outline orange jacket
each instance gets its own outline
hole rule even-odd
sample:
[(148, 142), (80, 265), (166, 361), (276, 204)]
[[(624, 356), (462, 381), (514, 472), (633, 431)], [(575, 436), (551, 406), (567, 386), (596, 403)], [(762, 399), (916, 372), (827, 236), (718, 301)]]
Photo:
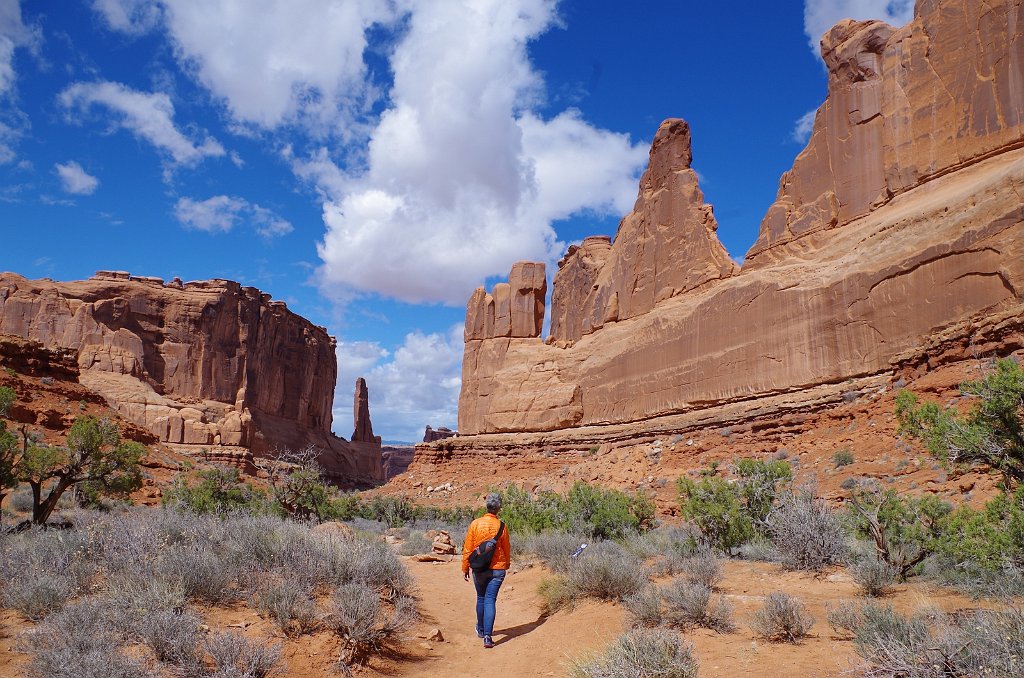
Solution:
[[(462, 573), (470, 573), (469, 555), (480, 543), (495, 536), (499, 530), (500, 522), (496, 515), (489, 513), (473, 521), (468, 528), (464, 542), (462, 557)], [(498, 570), (507, 570), (510, 565), (510, 557), (511, 549), (507, 524), (497, 544), (492, 560), (491, 569)]]

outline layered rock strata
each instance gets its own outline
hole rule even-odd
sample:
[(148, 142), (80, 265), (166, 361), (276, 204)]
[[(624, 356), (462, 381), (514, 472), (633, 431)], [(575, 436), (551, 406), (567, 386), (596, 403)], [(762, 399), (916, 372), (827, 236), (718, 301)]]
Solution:
[[(836, 398), (850, 380), (884, 384), (937, 336), (959, 345), (977, 342), (996, 354), (1017, 342), (1024, 286), (1024, 17), (1021, 0), (979, 4), (940, 0), (917, 3), (918, 17), (898, 31), (880, 22), (842, 22), (821, 41), (829, 73), (829, 96), (818, 112), (810, 143), (786, 175), (741, 271), (737, 271), (716, 238), (713, 212), (704, 202), (691, 169), (688, 130), (683, 122), (670, 119), (659, 128), (635, 208), (622, 221), (613, 243), (591, 238), (565, 256), (553, 281), (551, 334), (546, 344), (537, 337), (486, 332), (487, 293), (479, 289), (469, 302), (459, 419), (460, 445), (473, 445), (472, 435), (535, 432), (543, 442), (555, 432), (586, 431), (591, 440), (629, 430), (653, 429), (670, 420), (683, 427), (708, 418), (701, 413), (775, 409)], [(1002, 343), (992, 344), (993, 327), (1003, 327)]]
[(337, 369), (334, 340), (324, 330), (288, 310), (285, 304), (256, 289), (225, 280), (165, 283), (157, 278), (133, 276), (123, 272), (100, 272), (90, 280), (75, 282), (32, 281), (12, 273), (0, 273), (0, 332), (39, 342), (46, 348), (75, 351), (82, 383), (100, 394), (127, 419), (154, 433), (161, 442), (194, 446), (230, 446), (246, 448), (259, 455), (281, 448), (299, 449), (312, 445), (322, 450), (321, 461), (332, 477), (362, 482), (384, 480), (379, 440), (346, 441), (331, 434), (333, 395)]

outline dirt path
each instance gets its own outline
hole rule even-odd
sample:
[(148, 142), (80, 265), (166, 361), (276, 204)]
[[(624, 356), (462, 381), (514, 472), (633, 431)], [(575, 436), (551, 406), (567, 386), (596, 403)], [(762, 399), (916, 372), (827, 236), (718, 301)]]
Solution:
[(547, 618), (542, 618), (537, 586), (545, 574), (538, 567), (509, 572), (498, 597), (493, 649), (484, 649), (474, 630), (475, 618), (475, 591), (472, 584), (463, 580), (458, 561), (443, 563), (420, 563), (410, 559), (405, 563), (417, 582), (419, 607), (424, 619), (418, 630), (421, 636), (435, 626), (443, 632), (445, 642), (430, 642), (420, 639), (411, 644), (412, 660), (395, 667), (395, 675), (412, 677), (435, 676), (564, 676), (571, 661), (589, 651), (602, 649), (623, 631), (622, 612), (616, 606), (589, 602), (578, 606), (570, 613), (558, 613)]

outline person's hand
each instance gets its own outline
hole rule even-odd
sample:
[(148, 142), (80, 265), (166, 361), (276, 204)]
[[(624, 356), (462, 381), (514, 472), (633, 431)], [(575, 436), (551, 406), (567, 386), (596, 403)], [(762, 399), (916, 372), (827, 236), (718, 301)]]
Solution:
[(464, 575), (464, 579), (465, 581), (469, 581), (470, 577), (469, 573), (465, 571)]

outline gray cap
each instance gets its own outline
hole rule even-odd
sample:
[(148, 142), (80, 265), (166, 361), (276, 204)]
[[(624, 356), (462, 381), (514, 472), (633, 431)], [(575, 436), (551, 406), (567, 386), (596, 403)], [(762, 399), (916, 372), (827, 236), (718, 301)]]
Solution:
[(485, 503), (488, 512), (495, 513), (502, 508), (502, 500), (500, 494), (496, 493), (491, 493), (486, 496)]

